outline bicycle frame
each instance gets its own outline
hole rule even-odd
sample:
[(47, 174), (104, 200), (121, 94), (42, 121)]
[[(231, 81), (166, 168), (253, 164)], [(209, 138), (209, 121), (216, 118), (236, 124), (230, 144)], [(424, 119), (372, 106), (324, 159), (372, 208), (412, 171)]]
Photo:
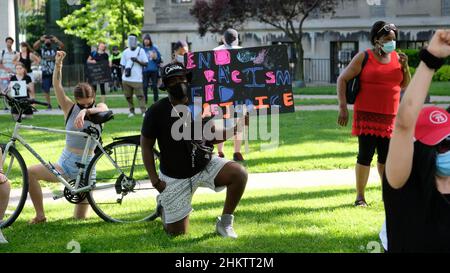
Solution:
[[(44, 166), (52, 173), (56, 176), (57, 180), (70, 190), (71, 194), (76, 194), (89, 191), (95, 187), (96, 189), (104, 189), (114, 187), (114, 185), (106, 185), (101, 187), (97, 187), (90, 181), (89, 185), (88, 185), (79, 189), (81, 180), (85, 174), (84, 172), (88, 162), (87, 161), (90, 149), (89, 148), (92, 142), (94, 142), (96, 146), (94, 147), (99, 147), (100, 149), (107, 157), (115, 167), (118, 170), (122, 173), (124, 173), (116, 163), (104, 149), (99, 141), (92, 136), (84, 132), (70, 131), (23, 125), (17, 122), (15, 125), (14, 131), (11, 139), (6, 146), (3, 155), (2, 162), (5, 162), (6, 156), (11, 146), (15, 146), (15, 142), (18, 141)], [(50, 162), (48, 163), (33, 149), (19, 133), (20, 130), (38, 131), (62, 134), (68, 134), (87, 138), (86, 144), (79, 167), (79, 172), (74, 186), (71, 186), (69, 183)]]

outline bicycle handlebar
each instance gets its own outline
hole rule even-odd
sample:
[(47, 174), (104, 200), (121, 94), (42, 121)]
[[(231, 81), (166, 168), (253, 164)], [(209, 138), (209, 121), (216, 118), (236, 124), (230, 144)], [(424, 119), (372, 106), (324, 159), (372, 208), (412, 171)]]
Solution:
[(28, 99), (29, 103), (31, 104), (35, 104), (44, 106), (48, 106), (50, 105), (46, 102), (43, 102), (37, 101), (34, 99)]

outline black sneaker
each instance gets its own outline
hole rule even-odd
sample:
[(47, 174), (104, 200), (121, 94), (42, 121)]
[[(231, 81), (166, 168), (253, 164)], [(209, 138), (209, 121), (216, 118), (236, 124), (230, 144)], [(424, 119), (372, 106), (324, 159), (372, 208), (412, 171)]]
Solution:
[(243, 162), (245, 161), (241, 153), (239, 152), (235, 153), (233, 155), (233, 160), (237, 162)]

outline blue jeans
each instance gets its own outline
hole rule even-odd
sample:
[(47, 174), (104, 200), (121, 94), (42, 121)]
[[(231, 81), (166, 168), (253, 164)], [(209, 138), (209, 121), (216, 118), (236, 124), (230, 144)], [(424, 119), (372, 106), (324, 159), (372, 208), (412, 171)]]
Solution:
[(159, 98), (158, 97), (158, 89), (157, 85), (158, 79), (158, 71), (146, 71), (144, 72), (143, 73), (143, 88), (145, 101), (147, 104), (148, 100), (148, 89), (151, 79), (151, 87), (153, 91), (154, 98), (154, 102), (157, 102)]

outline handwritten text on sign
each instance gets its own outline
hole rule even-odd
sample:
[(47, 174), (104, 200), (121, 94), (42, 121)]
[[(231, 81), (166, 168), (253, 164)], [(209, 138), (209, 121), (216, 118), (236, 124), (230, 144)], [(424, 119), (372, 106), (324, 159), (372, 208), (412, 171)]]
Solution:
[(185, 55), (186, 68), (192, 73), (191, 96), (191, 103), (195, 97), (202, 97), (203, 111), (215, 115), (220, 106), (226, 114), (232, 105), (239, 113), (239, 106), (245, 105), (249, 112), (264, 109), (269, 113), (276, 107), (279, 113), (289, 113), (295, 111), (292, 89), (292, 79), (290, 73), (286, 46), (282, 45), (236, 49), (231, 49), (190, 53)]
[(87, 75), (88, 79), (91, 84), (96, 84), (107, 83), (112, 81), (111, 76), (111, 72), (108, 60), (103, 62), (98, 62), (94, 64), (87, 64)]

